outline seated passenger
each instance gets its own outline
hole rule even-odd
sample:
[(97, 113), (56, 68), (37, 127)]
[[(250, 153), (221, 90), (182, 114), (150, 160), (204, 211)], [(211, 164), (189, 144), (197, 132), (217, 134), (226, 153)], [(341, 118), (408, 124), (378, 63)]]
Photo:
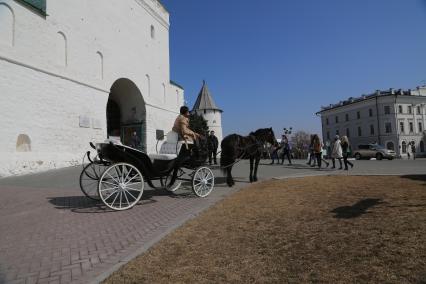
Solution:
[(193, 131), (189, 128), (189, 114), (190, 116), (189, 110), (187, 106), (182, 106), (180, 109), (180, 114), (176, 119), (174, 125), (172, 129), (174, 132), (178, 133), (179, 136), (179, 140), (184, 140), (187, 142), (191, 142), (196, 141), (199, 137), (200, 139), (201, 135)]

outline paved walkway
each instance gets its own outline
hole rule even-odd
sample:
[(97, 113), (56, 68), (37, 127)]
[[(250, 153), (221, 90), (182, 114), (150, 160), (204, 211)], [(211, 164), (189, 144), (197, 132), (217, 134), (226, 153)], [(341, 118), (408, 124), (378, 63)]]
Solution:
[[(132, 209), (124, 212), (113, 212), (100, 205), (82, 196), (78, 186), (78, 178), (81, 168), (70, 168), (52, 171), (46, 173), (12, 178), (0, 179), (0, 283), (87, 283), (100, 281), (114, 269), (141, 253), (174, 229), (218, 201), (247, 184), (248, 162), (244, 162), (237, 166), (234, 172), (237, 181), (237, 187), (233, 189), (226, 187), (221, 173), (215, 171), (217, 185), (213, 193), (206, 199), (195, 198), (190, 190), (180, 190), (174, 194), (158, 190), (145, 190), (143, 201)], [(354, 170), (349, 172), (324, 170), (320, 171), (307, 167), (303, 161), (296, 161), (293, 166), (261, 165), (258, 175), (264, 179), (275, 177), (294, 177), (310, 175), (339, 174), (423, 174), (426, 170), (426, 160), (412, 161), (357, 161)]]

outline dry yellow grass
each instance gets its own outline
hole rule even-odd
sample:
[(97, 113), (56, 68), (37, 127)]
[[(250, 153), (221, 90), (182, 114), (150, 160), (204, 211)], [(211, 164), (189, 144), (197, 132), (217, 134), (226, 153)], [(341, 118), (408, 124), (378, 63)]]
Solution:
[(220, 282), (243, 283), (251, 282), (266, 283), (355, 283), (426, 283), (426, 177), (341, 177), (313, 177), (260, 183), (243, 190), (226, 199), (169, 235), (145, 254), (137, 258), (112, 275), (105, 283), (216, 283)]

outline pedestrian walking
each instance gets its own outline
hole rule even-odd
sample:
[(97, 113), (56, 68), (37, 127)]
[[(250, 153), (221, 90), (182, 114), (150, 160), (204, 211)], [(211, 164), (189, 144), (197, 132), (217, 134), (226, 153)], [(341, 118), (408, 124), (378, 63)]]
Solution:
[(218, 145), (218, 140), (216, 136), (214, 131), (210, 131), (210, 135), (208, 137), (208, 147), (209, 163), (211, 166), (212, 162), (212, 158), (215, 165), (217, 165), (217, 160), (216, 160)]
[(350, 165), (352, 169), (354, 165), (349, 160), (348, 162), (348, 158), (350, 150), (350, 146), (349, 141), (346, 135), (341, 138), (341, 144), (343, 156), (344, 166), (345, 164), (345, 170), (348, 170), (348, 165)]
[(282, 135), (281, 147), (282, 149), (282, 163), (280, 164), (284, 164), (284, 161), (287, 156), (287, 158), (288, 160), (290, 165), (292, 165), (291, 158), (291, 148), (288, 139), (286, 135)]
[(326, 164), (326, 167), (329, 167), (329, 162), (326, 160), (328, 156), (328, 154), (326, 146), (322, 144), (321, 155), (321, 161)]
[(319, 169), (321, 169), (322, 161), (323, 161), (322, 156), (322, 151), (323, 145), (321, 141), (321, 140), (317, 134), (315, 134), (313, 138), (313, 147), (314, 155), (316, 159), (317, 163)]
[(308, 149), (309, 151), (309, 162), (308, 160), (307, 165), (312, 166), (310, 167), (315, 167), (316, 163), (316, 159), (314, 151), (314, 136), (316, 135), (311, 135), (310, 138), (310, 144)]
[(415, 143), (416, 142), (412, 141), (411, 146), (411, 153), (414, 161), (416, 158), (416, 152)]
[(271, 156), (271, 163), (269, 164), (273, 165), (275, 162), (275, 160), (277, 160), (277, 164), (279, 164), (279, 158), (278, 153), (279, 147), (276, 145), (272, 145), (270, 149), (271, 149), (270, 158)]
[(334, 141), (331, 156), (332, 160), (332, 164), (333, 164), (332, 168), (335, 169), (335, 164), (336, 158), (339, 162), (340, 167), (339, 168), (341, 171), (342, 167), (342, 161), (343, 155), (341, 143), (340, 138), (338, 135), (336, 135)]

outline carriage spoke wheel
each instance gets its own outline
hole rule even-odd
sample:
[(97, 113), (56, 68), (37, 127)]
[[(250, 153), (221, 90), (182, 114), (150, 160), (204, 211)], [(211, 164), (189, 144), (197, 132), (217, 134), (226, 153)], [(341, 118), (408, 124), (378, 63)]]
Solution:
[(214, 175), (210, 168), (206, 167), (199, 167), (195, 172), (192, 178), (192, 188), (195, 194), (200, 197), (205, 197), (209, 195), (213, 189), (214, 187)]
[(124, 210), (129, 209), (136, 205), (142, 197), (144, 186), (144, 180), (140, 171), (135, 167), (127, 163), (119, 163), (112, 165), (105, 170), (100, 179), (98, 187), (98, 193), (103, 203), (108, 207), (114, 210)]
[(107, 166), (101, 163), (90, 163), (85, 165), (80, 175), (79, 180), (80, 188), (83, 193), (89, 198), (93, 200), (99, 201), (100, 199), (98, 192), (98, 183), (100, 178)]

